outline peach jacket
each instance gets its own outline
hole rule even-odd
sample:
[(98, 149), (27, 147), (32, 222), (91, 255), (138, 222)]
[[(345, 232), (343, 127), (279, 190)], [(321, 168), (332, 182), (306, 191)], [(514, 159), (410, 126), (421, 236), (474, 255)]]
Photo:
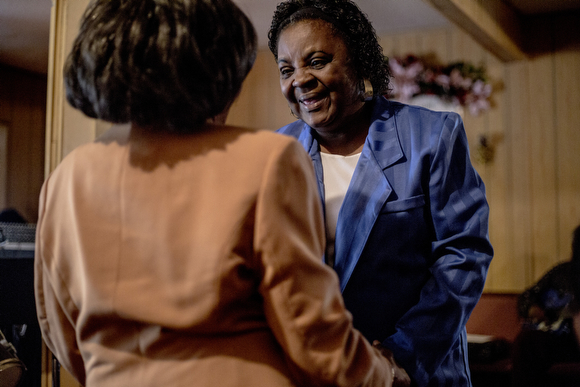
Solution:
[(118, 125), (94, 142), (81, 146), (68, 155), (46, 181), (41, 192), (35, 256), (35, 286), (38, 317), (45, 342), (61, 363), (82, 384), (88, 386), (268, 386), (390, 386), (392, 377), (390, 364), (352, 327), (351, 316), (344, 308), (336, 274), (323, 264), (324, 227), (312, 164), (298, 141), (272, 132), (226, 127), (192, 135), (153, 134)]

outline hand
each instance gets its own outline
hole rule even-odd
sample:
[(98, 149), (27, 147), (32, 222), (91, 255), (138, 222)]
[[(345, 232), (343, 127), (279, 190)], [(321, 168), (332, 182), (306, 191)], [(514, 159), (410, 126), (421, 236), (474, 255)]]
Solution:
[(538, 323), (546, 320), (546, 317), (544, 312), (539, 305), (533, 305), (529, 308), (528, 313), (528, 318), (534, 323)]
[(392, 351), (382, 345), (380, 341), (376, 340), (371, 344), (380, 351), (382, 355), (386, 357), (391, 364), (393, 368), (394, 372), (393, 387), (409, 387), (411, 383), (410, 377), (407, 373), (395, 360)]

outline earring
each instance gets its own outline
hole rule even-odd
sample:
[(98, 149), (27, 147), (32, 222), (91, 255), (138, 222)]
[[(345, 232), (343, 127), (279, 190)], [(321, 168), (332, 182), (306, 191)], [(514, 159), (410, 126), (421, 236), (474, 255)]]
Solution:
[(362, 100), (366, 102), (371, 101), (373, 97), (374, 92), (372, 84), (370, 80), (365, 78), (363, 81), (363, 84), (364, 90), (362, 94)]

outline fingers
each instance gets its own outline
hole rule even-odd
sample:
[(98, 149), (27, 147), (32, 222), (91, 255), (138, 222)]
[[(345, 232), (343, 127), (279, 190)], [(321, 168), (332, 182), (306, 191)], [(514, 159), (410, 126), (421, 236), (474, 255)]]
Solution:
[(380, 351), (383, 356), (386, 357), (391, 364), (393, 368), (393, 387), (409, 387), (411, 382), (410, 378), (406, 371), (397, 363), (391, 350), (382, 345), (381, 341), (375, 340), (372, 342), (372, 346)]

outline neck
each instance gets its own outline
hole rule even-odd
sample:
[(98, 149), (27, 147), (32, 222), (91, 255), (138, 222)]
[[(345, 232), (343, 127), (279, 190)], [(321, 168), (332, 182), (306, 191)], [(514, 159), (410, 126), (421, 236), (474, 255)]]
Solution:
[(326, 153), (339, 155), (346, 156), (352, 155), (361, 152), (368, 132), (368, 126), (366, 131), (363, 136), (361, 132), (360, 138), (354, 138), (347, 140), (343, 138), (334, 138), (328, 141), (320, 141), (321, 152)]
[(357, 113), (341, 124), (341, 127), (336, 130), (325, 132), (317, 132), (317, 139), (323, 153), (337, 154), (344, 156), (360, 153), (364, 145), (369, 130), (371, 110), (370, 104), (366, 104)]

